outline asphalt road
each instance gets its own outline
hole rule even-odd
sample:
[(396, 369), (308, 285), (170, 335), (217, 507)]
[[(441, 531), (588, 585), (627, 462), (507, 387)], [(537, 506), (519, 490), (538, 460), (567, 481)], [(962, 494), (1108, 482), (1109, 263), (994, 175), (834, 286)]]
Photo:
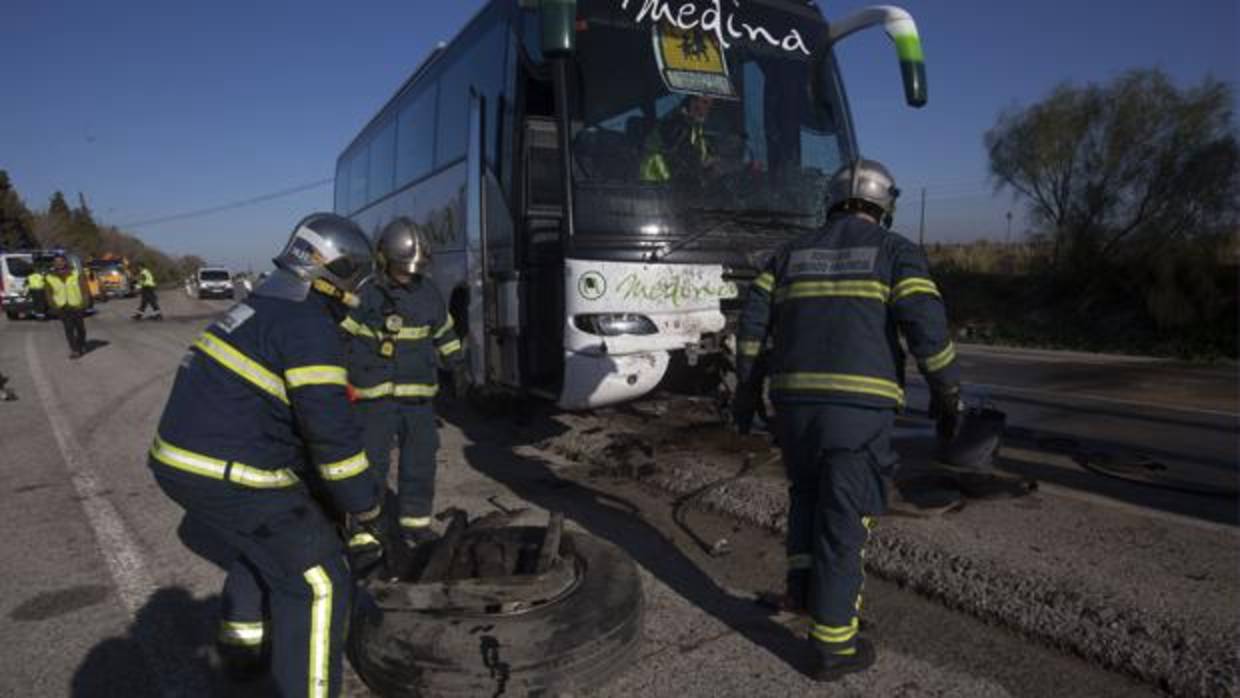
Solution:
[[(0, 628), (0, 696), (192, 696), (227, 693), (209, 672), (204, 650), (211, 639), (223, 571), (185, 546), (181, 511), (158, 491), (147, 471), (144, 457), (179, 360), (198, 331), (228, 303), (194, 301), (172, 290), (164, 293), (166, 321), (134, 323), (126, 317), (137, 301), (107, 303), (86, 325), (95, 348), (81, 360), (71, 361), (58, 323), (0, 323), (0, 370), (11, 377), (19, 402), (0, 404), (0, 495), (4, 535), (0, 537), (0, 593), (5, 621)], [(804, 646), (796, 620), (769, 618), (748, 599), (753, 590), (774, 587), (782, 573), (779, 542), (765, 534), (698, 513), (691, 520), (700, 535), (729, 537), (734, 553), (720, 559), (704, 557), (671, 520), (668, 498), (625, 482), (593, 481), (583, 468), (527, 453), (504, 422), (455, 414), (442, 433), (440, 501), (480, 514), (492, 510), (491, 496), (510, 506), (531, 506), (530, 520), (542, 520), (544, 509), (564, 510), (572, 524), (620, 545), (641, 564), (647, 601), (645, 644), (639, 664), (597, 694), (605, 696), (781, 696), (790, 694), (913, 696), (1152, 696), (1151, 689), (1029, 642), (891, 586), (871, 581), (866, 599), (881, 655), (876, 669), (831, 688), (815, 686), (803, 676)], [(349, 695), (366, 695), (353, 679)]]

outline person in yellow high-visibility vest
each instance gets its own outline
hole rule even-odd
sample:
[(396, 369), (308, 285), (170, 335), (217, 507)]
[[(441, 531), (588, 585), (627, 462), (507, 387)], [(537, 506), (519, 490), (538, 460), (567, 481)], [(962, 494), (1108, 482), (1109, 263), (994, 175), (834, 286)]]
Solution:
[(138, 285), (141, 296), (141, 300), (137, 311), (132, 318), (140, 321), (145, 315), (146, 308), (150, 308), (153, 312), (153, 319), (162, 321), (162, 313), (160, 309), (156, 292), (156, 283), (152, 272), (147, 264), (142, 264), (138, 277)]
[(27, 276), (26, 283), (26, 288), (32, 301), (32, 312), (37, 319), (45, 319), (47, 312), (46, 285), (46, 275), (42, 268), (36, 267), (32, 273)]
[(78, 359), (87, 351), (87, 342), (84, 318), (88, 295), (82, 278), (79, 272), (69, 264), (67, 258), (58, 254), (54, 259), (52, 273), (48, 275), (46, 282), (50, 305), (54, 312), (61, 318), (70, 349), (70, 359)]
[(689, 95), (678, 108), (659, 121), (648, 137), (645, 146), (646, 151), (640, 166), (640, 177), (643, 182), (656, 184), (669, 182), (675, 178), (684, 183), (701, 183), (701, 179), (713, 172), (716, 161), (704, 126), (712, 111), (713, 99), (707, 96)]

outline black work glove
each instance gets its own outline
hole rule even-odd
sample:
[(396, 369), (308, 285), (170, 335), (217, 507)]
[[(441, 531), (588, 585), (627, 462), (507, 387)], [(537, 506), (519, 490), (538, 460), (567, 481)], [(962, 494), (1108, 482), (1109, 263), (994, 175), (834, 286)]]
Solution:
[(738, 433), (745, 435), (751, 432), (755, 416), (757, 412), (759, 397), (759, 391), (746, 384), (740, 384), (733, 397), (731, 406), (732, 410), (733, 422)]
[[(383, 500), (371, 510), (351, 515), (349, 519), (350, 541), (350, 552), (353, 553), (355, 539), (359, 542), (358, 551), (359, 563), (365, 564), (366, 560), (362, 554), (366, 550), (365, 545), (377, 543), (382, 559), (379, 565), (372, 564), (372, 569), (376, 569), (387, 579), (399, 579), (411, 568), (412, 552), (402, 539), (394, 498), (389, 490)], [(357, 533), (365, 534), (369, 539), (363, 537), (359, 540)]]
[(960, 396), (959, 386), (951, 386), (944, 388), (932, 389), (929, 411), (929, 416), (936, 421), (936, 429), (939, 440), (943, 444), (951, 443), (959, 434), (964, 406)]

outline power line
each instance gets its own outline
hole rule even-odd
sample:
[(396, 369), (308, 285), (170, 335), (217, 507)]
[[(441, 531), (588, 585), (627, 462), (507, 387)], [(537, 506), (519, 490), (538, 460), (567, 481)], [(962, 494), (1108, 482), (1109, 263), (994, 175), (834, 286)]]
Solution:
[(334, 182), (334, 178), (327, 178), (308, 183), (245, 199), (195, 210), (126, 223), (116, 226), (122, 229), (129, 229), (207, 216), (274, 200), (313, 190)]

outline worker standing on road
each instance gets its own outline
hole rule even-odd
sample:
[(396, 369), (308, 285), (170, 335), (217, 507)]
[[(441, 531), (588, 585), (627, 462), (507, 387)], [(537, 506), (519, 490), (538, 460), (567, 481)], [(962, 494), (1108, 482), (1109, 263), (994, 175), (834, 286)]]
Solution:
[(26, 278), (26, 287), (32, 302), (32, 312), (36, 318), (42, 320), (46, 318), (47, 312), (46, 279), (44, 270), (40, 267), (36, 266), (30, 275)]
[(59, 254), (54, 258), (52, 273), (45, 279), (51, 308), (61, 318), (70, 350), (70, 359), (78, 359), (86, 352), (87, 342), (84, 318), (88, 295), (84, 282), (78, 271), (71, 266), (65, 256)]
[(396, 520), (381, 515), (381, 499), (364, 451), (361, 431), (347, 397), (342, 336), (338, 328), (356, 289), (373, 272), (373, 258), (366, 235), (352, 222), (332, 214), (313, 214), (299, 223), (275, 263), (278, 269), (256, 292), (206, 329), (181, 363), (148, 462), (161, 488), (196, 520), (240, 552), (226, 580), (218, 645), (228, 667), (252, 670), (268, 653), (279, 696), (337, 696), (341, 686), (342, 654), (351, 596), (351, 577), (333, 516), (310, 493), (324, 491), (334, 508), (375, 539), (390, 558), (400, 553)]
[(148, 264), (142, 263), (138, 277), (138, 284), (141, 297), (140, 304), (132, 319), (139, 320), (145, 318), (145, 311), (149, 308), (153, 310), (153, 319), (162, 321), (162, 313), (159, 306), (156, 290), (156, 282)]
[(893, 469), (897, 459), (889, 447), (894, 415), (904, 404), (904, 353), (899, 340), (901, 333), (931, 388), (931, 412), (938, 417), (940, 438), (951, 438), (958, 428), (960, 410), (958, 369), (941, 298), (920, 248), (888, 230), (898, 194), (893, 177), (877, 162), (861, 159), (839, 170), (830, 180), (827, 225), (781, 248), (751, 286), (740, 322), (737, 357), (739, 386), (734, 412), (738, 428), (747, 432), (761, 396), (762, 377), (753, 369), (760, 356), (769, 368), (770, 394), (776, 406), (775, 431), (789, 477), (788, 568), (787, 603), (808, 608), (812, 621), (810, 635), (818, 660), (814, 678), (827, 682), (870, 667), (876, 658), (872, 645), (858, 635), (863, 575), (862, 552), (875, 518), (886, 509), (886, 493), (882, 477)]
[(439, 439), (432, 401), (438, 391), (438, 368), (441, 364), (454, 369), (458, 387), (465, 384), (462, 346), (440, 292), (428, 277), (432, 260), (427, 236), (408, 218), (399, 218), (383, 228), (377, 246), (380, 277), (362, 289), (360, 305), (351, 311), (341, 327), (349, 334), (349, 374), (364, 426), (367, 453), (378, 474), (386, 481), (393, 443), (399, 447), (398, 486), (401, 529), (414, 544), (434, 539), (431, 527)]

